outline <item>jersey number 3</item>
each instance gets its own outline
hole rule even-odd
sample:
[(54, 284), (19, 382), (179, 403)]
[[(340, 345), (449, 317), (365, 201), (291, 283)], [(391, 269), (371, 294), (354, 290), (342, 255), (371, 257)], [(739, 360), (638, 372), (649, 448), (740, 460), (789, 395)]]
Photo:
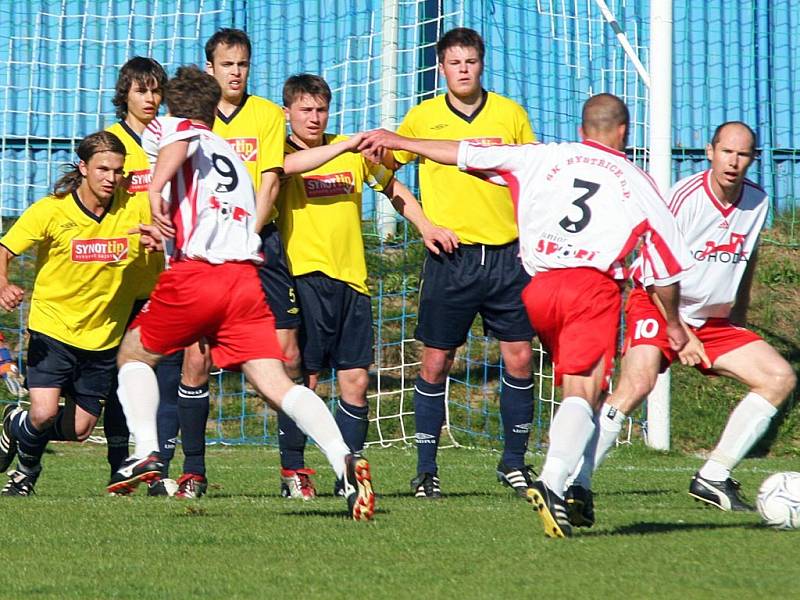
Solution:
[(581, 211), (580, 218), (576, 220), (571, 219), (569, 215), (565, 216), (558, 224), (569, 233), (577, 233), (581, 231), (588, 225), (591, 218), (591, 211), (587, 204), (588, 200), (597, 193), (600, 187), (597, 183), (587, 181), (576, 178), (573, 183), (573, 187), (579, 189), (584, 189), (587, 191), (572, 203), (575, 206)]

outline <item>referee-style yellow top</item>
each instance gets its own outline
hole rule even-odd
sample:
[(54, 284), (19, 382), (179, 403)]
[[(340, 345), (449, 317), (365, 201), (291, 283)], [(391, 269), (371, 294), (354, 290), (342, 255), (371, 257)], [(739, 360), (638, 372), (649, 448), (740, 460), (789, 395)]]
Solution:
[[(151, 179), (151, 171), (148, 158), (141, 145), (141, 137), (124, 122), (119, 122), (106, 129), (122, 141), (126, 150), (124, 169), (128, 192), (134, 197), (129, 202), (141, 204), (148, 217), (145, 223), (151, 223), (148, 190)], [(132, 270), (130, 280), (138, 282), (139, 288), (136, 299), (147, 299), (155, 286), (159, 274), (164, 268), (164, 254), (160, 252), (146, 253), (142, 252), (137, 254), (136, 260), (128, 268)]]
[[(484, 181), (458, 170), (457, 166), (446, 166), (420, 157), (419, 172), (420, 195), (424, 211), (429, 220), (437, 225), (449, 228), (457, 234), (462, 243), (473, 244), (502, 245), (518, 238), (512, 199), (507, 188)], [(409, 111), (398, 129), (398, 133), (405, 136), (426, 139), (469, 140), (486, 145), (530, 143), (535, 140), (527, 115), (521, 106), (509, 99), (485, 90), (483, 104), (469, 117), (453, 108), (445, 94), (420, 103)], [(416, 154), (396, 150), (394, 157), (398, 162), (406, 163), (416, 159)]]
[[(227, 117), (218, 111), (212, 131), (226, 140), (245, 164), (252, 179), (256, 192), (260, 187), (262, 173), (270, 169), (283, 169), (283, 151), (286, 132), (285, 116), (282, 109), (274, 103), (259, 96), (245, 95), (241, 105)], [(274, 207), (268, 220), (272, 221), (278, 216)]]
[[(344, 282), (360, 293), (369, 294), (365, 256), (361, 227), (362, 207), (362, 190), (365, 183), (377, 191), (383, 191), (393, 178), (392, 170), (369, 162), (361, 154), (346, 152), (315, 170), (282, 180), (278, 201), (280, 215), (278, 222), (292, 275), (297, 276), (317, 271)], [(324, 143), (331, 144), (346, 140), (347, 136), (324, 135)], [(300, 149), (287, 138), (285, 149), (287, 155)]]
[(145, 212), (141, 203), (125, 191), (117, 191), (107, 211), (101, 216), (94, 215), (83, 206), (75, 193), (59, 198), (50, 195), (37, 201), (26, 210), (0, 241), (9, 250), (17, 256), (36, 244), (38, 250), (29, 317), (29, 328), (73, 346), (87, 350), (103, 350), (119, 345), (139, 289), (138, 283), (132, 279), (136, 270), (128, 268), (141, 251), (138, 235), (127, 234), (128, 230), (149, 218), (149, 209)]

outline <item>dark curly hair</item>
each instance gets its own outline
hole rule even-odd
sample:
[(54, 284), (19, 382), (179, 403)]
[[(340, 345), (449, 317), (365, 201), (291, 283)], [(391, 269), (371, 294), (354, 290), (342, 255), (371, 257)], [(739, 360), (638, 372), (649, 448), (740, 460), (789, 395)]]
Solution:
[(112, 103), (116, 108), (116, 116), (121, 120), (125, 119), (128, 111), (127, 100), (131, 88), (135, 83), (144, 86), (151, 86), (154, 82), (157, 88), (163, 90), (167, 80), (167, 74), (161, 65), (152, 58), (137, 56), (127, 61), (121, 68), (115, 87), (115, 93)]

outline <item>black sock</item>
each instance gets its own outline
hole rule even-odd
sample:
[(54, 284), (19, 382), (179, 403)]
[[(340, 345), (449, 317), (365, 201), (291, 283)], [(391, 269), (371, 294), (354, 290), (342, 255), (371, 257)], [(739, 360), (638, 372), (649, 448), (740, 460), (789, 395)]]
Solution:
[(529, 439), (534, 407), (532, 388), (533, 384), (532, 378), (516, 378), (505, 373), (502, 377), (502, 385), (500, 397), (500, 410), (504, 433), (504, 448), (502, 459), (505, 466), (520, 470), (525, 465), (525, 456)]
[(304, 453), (307, 437), (299, 428), (293, 420), (282, 411), (278, 411), (278, 439), (281, 465), (283, 469), (296, 470), (304, 468)]
[(352, 452), (362, 452), (366, 441), (369, 423), (369, 405), (358, 406), (347, 403), (340, 399), (338, 402), (335, 415), (335, 419), (344, 440)]
[(38, 473), (41, 469), (41, 460), (49, 439), (49, 429), (41, 431), (32, 425), (29, 412), (25, 411), (18, 415), (11, 423), (12, 435), (18, 440), (18, 459), (20, 470), (29, 474)]
[(445, 421), (445, 383), (435, 384), (429, 383), (418, 376), (415, 383), (414, 400), (414, 405), (416, 429), (416, 438), (418, 461), (417, 470), (418, 474), (425, 473), (437, 474), (436, 458), (441, 431)]
[(184, 472), (204, 476), (206, 472), (205, 463), (205, 433), (209, 412), (209, 387), (206, 383), (202, 385), (194, 387), (181, 384), (178, 391), (178, 412), (180, 424), (181, 438), (184, 455)]
[(159, 446), (159, 456), (163, 464), (162, 476), (167, 478), (171, 461), (174, 457), (179, 428), (178, 399), (178, 392), (181, 376), (183, 357), (182, 351), (164, 357), (155, 368), (159, 389), (159, 404), (156, 417)]

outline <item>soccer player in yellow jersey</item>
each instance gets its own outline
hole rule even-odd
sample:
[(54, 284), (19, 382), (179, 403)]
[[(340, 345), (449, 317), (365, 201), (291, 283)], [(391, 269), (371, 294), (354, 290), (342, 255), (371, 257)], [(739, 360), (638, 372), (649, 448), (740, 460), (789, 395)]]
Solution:
[[(416, 440), (418, 455), (417, 477), (412, 480), (412, 490), (416, 497), (437, 498), (441, 496), (436, 457), (440, 434), (445, 418), (445, 383), (458, 347), (464, 343), (476, 314), (482, 315), (485, 332), (498, 339), (504, 363), (500, 403), (505, 442), (504, 452), (497, 470), (498, 479), (524, 497), (532, 482), (531, 471), (524, 461), (533, 413), (531, 364), (533, 332), (519, 294), (529, 280), (520, 263), (513, 203), (508, 190), (463, 173), (453, 166), (445, 166), (420, 157), (419, 172), (421, 199), (426, 216), (435, 224), (453, 230), (461, 242), (455, 253), (428, 256), (423, 267), (416, 338), (423, 343), (422, 366), (415, 385)], [(526, 113), (517, 103), (482, 88), (481, 79), (484, 66), (484, 43), (477, 31), (460, 27), (446, 33), (437, 44), (439, 71), (446, 81), (447, 93), (423, 102), (409, 111), (397, 131), (400, 135), (430, 139), (466, 139), (485, 144), (520, 144), (535, 140)], [(406, 152), (393, 153), (394, 167), (414, 160), (416, 156)]]
[[(357, 146), (357, 139), (334, 135), (325, 133), (331, 99), (331, 90), (323, 78), (308, 74), (291, 76), (285, 83), (283, 92), (284, 110), (292, 132), (286, 140), (286, 178), (282, 183), (278, 201), (280, 231), (284, 242), (301, 309), (301, 350), (309, 387), (315, 390), (320, 370), (329, 367), (337, 369), (340, 397), (335, 417), (345, 441), (354, 453), (362, 450), (366, 440), (368, 425), (368, 407), (366, 397), (369, 367), (373, 362), (371, 301), (367, 284), (367, 272), (361, 228), (362, 188), (366, 184), (389, 197), (396, 208), (421, 231), (425, 244), (435, 256), (441, 249), (450, 252), (458, 242), (452, 232), (432, 225), (409, 190), (394, 178), (391, 170), (368, 161), (360, 154), (347, 151), (324, 162), (318, 160), (311, 171), (293, 162), (303, 150), (310, 157), (308, 149), (330, 150)], [(309, 476), (313, 471), (305, 468), (303, 452), (306, 436), (294, 434), (296, 424), (281, 423), (284, 442), (281, 449), (283, 495), (308, 499), (316, 493)]]
[[(27, 362), (27, 381), (30, 392), (30, 408), (26, 411), (14, 406), (4, 417), (4, 431), (9, 432), (10, 447), (3, 460), (10, 463), (15, 453), (19, 456), (18, 468), (10, 473), (0, 496), (29, 496), (41, 471), (41, 458), (49, 439), (85, 440), (95, 426), (104, 402), (109, 396), (116, 371), (116, 353), (139, 289), (126, 280), (140, 252), (138, 237), (128, 232), (150, 219), (150, 208), (138, 202), (120, 186), (123, 177), (125, 148), (121, 141), (110, 132), (98, 132), (83, 138), (77, 150), (79, 162), (56, 182), (52, 194), (39, 200), (26, 210), (0, 241), (0, 307), (7, 311), (16, 309), (23, 300), (25, 290), (7, 280), (10, 260), (35, 245), (38, 250), (28, 324), (30, 335)], [(59, 409), (59, 397), (63, 394), (71, 399), (64, 409)]]
[[(134, 202), (142, 202), (149, 210), (149, 200), (147, 191), (151, 178), (149, 161), (141, 145), (141, 136), (146, 126), (157, 116), (163, 96), (163, 89), (168, 78), (162, 66), (152, 58), (138, 56), (129, 60), (121, 67), (115, 87), (115, 94), (112, 100), (119, 121), (106, 129), (122, 140), (126, 150), (125, 163), (125, 184)], [(175, 448), (177, 433), (177, 389), (180, 378), (183, 353), (177, 353), (162, 361), (156, 371), (161, 392), (165, 399), (159, 408), (173, 413), (172, 418), (162, 419), (169, 426), (159, 432), (160, 454), (165, 464), (164, 477)], [(106, 403), (103, 414), (108, 459), (112, 475), (121, 465), (128, 455), (129, 434), (123, 411), (116, 394), (116, 384), (112, 384), (111, 394)], [(133, 313), (137, 313), (151, 293), (158, 275), (164, 268), (163, 254), (158, 252), (140, 254), (138, 260), (131, 265), (126, 281), (139, 286)], [(165, 489), (162, 481), (147, 490), (151, 495)], [(191, 448), (184, 446), (184, 452), (191, 452)]]

